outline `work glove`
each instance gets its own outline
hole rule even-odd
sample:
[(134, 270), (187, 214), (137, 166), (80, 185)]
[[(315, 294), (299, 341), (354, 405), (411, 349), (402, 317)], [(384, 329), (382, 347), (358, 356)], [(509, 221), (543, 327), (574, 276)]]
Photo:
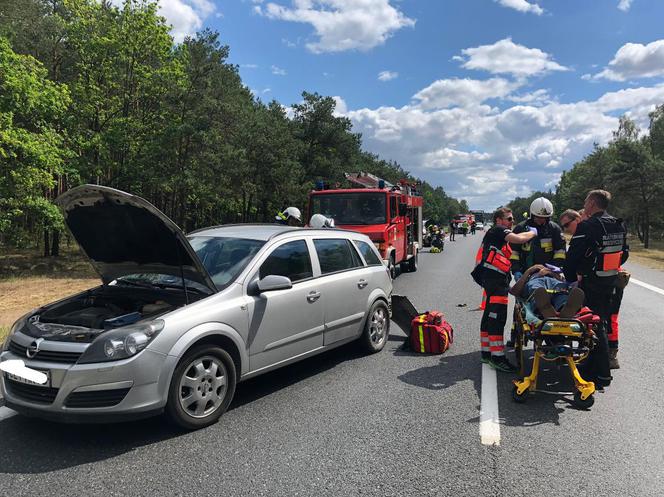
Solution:
[(528, 228), (530, 232), (534, 233), (537, 237), (538, 234), (538, 231), (536, 227), (529, 226)]

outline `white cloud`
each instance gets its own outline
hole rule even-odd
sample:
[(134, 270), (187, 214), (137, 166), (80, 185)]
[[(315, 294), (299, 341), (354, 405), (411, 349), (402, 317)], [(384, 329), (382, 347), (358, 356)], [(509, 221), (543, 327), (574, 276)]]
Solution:
[[(172, 26), (171, 33), (176, 42), (180, 42), (187, 36), (193, 35), (203, 27), (203, 23), (207, 17), (211, 15), (216, 9), (214, 3), (208, 0), (161, 0), (159, 3), (159, 13), (166, 18), (167, 22)], [(114, 4), (121, 4), (122, 0), (114, 0)]]
[(435, 184), (442, 185), (451, 195), (467, 199), (474, 208), (492, 209), (518, 195), (525, 196), (532, 190), (551, 187), (562, 170), (569, 167), (592, 149), (594, 143), (605, 143), (612, 138), (612, 131), (617, 128), (617, 115), (625, 113), (635, 120), (642, 128), (647, 126), (649, 111), (664, 101), (664, 83), (651, 87), (633, 88), (606, 93), (596, 100), (560, 103), (550, 98), (545, 90), (535, 90), (525, 94), (510, 93), (502, 98), (503, 103), (518, 99), (534, 100), (502, 109), (481, 104), (484, 95), (480, 92), (468, 105), (448, 104), (449, 88), (436, 92), (436, 82), (417, 93), (421, 97), (402, 107), (361, 108), (349, 111), (345, 103), (336, 110), (351, 119), (356, 132), (362, 133), (364, 143), (368, 150), (397, 161), (413, 173)]
[(488, 99), (505, 97), (521, 85), (502, 78), (493, 78), (488, 80), (460, 79), (455, 78), (436, 81), (413, 96), (419, 106), (425, 109), (444, 108), (459, 106), (463, 107), (480, 104)]
[[(545, 12), (539, 5), (529, 2), (525, 0), (494, 0), (503, 6), (514, 9), (521, 12), (528, 13), (533, 13), (537, 15), (541, 15)], [(631, 1), (629, 0), (621, 0), (624, 1)]]
[(272, 65), (271, 67), (271, 71), (273, 75), (284, 76), (287, 74), (286, 70), (283, 69), (275, 65)]
[(385, 82), (388, 81), (395, 79), (399, 76), (398, 72), (396, 72), (385, 70), (386, 71), (381, 71), (378, 75), (378, 80)]
[(624, 12), (628, 12), (630, 8), (633, 0), (620, 0), (618, 4), (618, 9), (622, 10)]
[(408, 18), (387, 0), (292, 0), (292, 8), (270, 2), (264, 6), (256, 5), (254, 11), (271, 19), (310, 24), (314, 30), (317, 40), (306, 44), (307, 48), (313, 53), (336, 52), (351, 50), (366, 51), (384, 43), (395, 32), (402, 28), (414, 26), (415, 20)]
[(347, 105), (346, 103), (341, 97), (337, 96), (333, 96), (332, 98), (334, 99), (336, 106), (335, 104), (335, 108), (334, 115), (336, 116), (345, 115), (348, 111)]
[(258, 65), (256, 64), (241, 64), (240, 66), (241, 68), (252, 69), (257, 69), (258, 67)]
[(650, 43), (646, 45), (635, 43), (628, 43), (624, 45), (618, 50), (613, 59), (603, 71), (592, 77), (596, 79), (606, 79), (616, 81), (623, 81), (632, 79), (658, 77), (664, 76), (664, 38)]
[(511, 38), (506, 38), (493, 44), (464, 49), (461, 53), (467, 58), (463, 59), (457, 56), (456, 60), (464, 60), (463, 67), (467, 69), (482, 70), (495, 74), (510, 74), (516, 77), (521, 78), (539, 75), (554, 71), (565, 71), (569, 69), (555, 62), (550, 54), (536, 48), (530, 48), (514, 43)]
[(549, 94), (548, 90), (544, 89), (539, 89), (532, 92), (518, 95), (512, 95), (507, 97), (506, 99), (513, 102), (518, 103), (527, 103), (533, 105), (541, 105), (553, 102), (553, 100)]

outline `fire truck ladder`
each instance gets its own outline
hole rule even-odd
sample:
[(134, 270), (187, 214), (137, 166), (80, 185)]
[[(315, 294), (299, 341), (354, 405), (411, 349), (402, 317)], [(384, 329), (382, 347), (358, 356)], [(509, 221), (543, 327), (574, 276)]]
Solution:
[(370, 173), (359, 172), (357, 173), (344, 173), (347, 180), (362, 186), (366, 188), (385, 188), (392, 189), (394, 185)]

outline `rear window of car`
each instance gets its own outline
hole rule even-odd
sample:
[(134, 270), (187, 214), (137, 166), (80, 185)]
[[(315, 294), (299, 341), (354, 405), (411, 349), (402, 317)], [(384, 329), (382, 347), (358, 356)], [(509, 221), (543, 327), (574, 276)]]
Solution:
[(383, 265), (382, 261), (375, 252), (374, 248), (367, 243), (359, 240), (355, 240), (356, 245), (368, 265)]
[(288, 277), (293, 282), (299, 281), (313, 277), (311, 261), (307, 245), (303, 239), (283, 244), (275, 249), (262, 264), (259, 273), (261, 279), (269, 275), (276, 275)]
[(320, 264), (322, 274), (328, 274), (336, 272), (343, 271), (363, 266), (360, 258), (348, 239), (317, 239), (314, 243)]

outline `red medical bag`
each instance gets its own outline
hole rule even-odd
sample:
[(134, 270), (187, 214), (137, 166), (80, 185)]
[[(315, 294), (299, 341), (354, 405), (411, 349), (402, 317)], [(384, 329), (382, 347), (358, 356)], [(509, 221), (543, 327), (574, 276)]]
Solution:
[(445, 352), (450, 346), (453, 341), (453, 330), (450, 324), (445, 320), (442, 312), (436, 311), (431, 311), (424, 314), (419, 315), (412, 320), (411, 324), (410, 343), (410, 347), (413, 351), (422, 353), (441, 354)]

